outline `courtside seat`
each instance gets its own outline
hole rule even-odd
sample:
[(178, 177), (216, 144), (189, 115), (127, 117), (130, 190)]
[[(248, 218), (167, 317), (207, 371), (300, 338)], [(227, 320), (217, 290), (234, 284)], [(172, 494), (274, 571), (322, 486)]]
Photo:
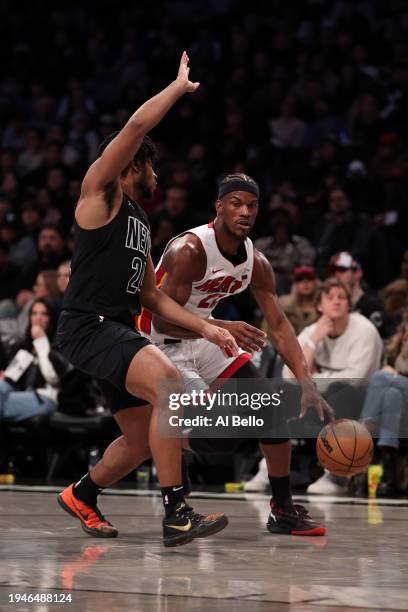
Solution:
[(35, 467), (36, 476), (46, 478), (47, 484), (51, 482), (70, 460), (73, 464), (81, 463), (81, 469), (86, 470), (89, 453), (92, 447), (104, 449), (116, 435), (117, 429), (114, 421), (108, 411), (94, 411), (90, 414), (84, 415), (72, 415), (57, 411), (48, 415), (41, 415), (16, 423), (3, 421), (1, 425), (2, 435), (2, 451), (3, 461), (12, 457), (17, 467), (17, 477), (30, 476), (27, 467), (27, 458)]
[(48, 425), (51, 436), (51, 443), (48, 449), (49, 456), (46, 479), (49, 484), (57, 474), (57, 470), (61, 468), (71, 459), (78, 458), (86, 463), (90, 451), (94, 446), (102, 450), (111, 442), (117, 431), (116, 424), (108, 411), (104, 410), (85, 415), (72, 415), (57, 411), (50, 415)]

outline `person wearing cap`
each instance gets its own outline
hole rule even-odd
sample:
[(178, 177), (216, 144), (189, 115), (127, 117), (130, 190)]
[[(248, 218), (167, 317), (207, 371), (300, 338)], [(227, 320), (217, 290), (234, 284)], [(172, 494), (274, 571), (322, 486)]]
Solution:
[(293, 288), (291, 293), (280, 297), (279, 301), (285, 314), (292, 325), (297, 335), (307, 326), (315, 322), (318, 318), (318, 314), (315, 304), (315, 296), (318, 285), (317, 275), (314, 267), (310, 266), (299, 266), (294, 270), (293, 277)]
[(351, 301), (351, 311), (360, 313), (371, 321), (383, 336), (384, 316), (384, 306), (382, 301), (378, 295), (370, 290), (362, 283), (363, 275), (363, 271), (361, 266), (352, 256), (349, 252), (343, 251), (335, 255), (330, 259), (328, 272), (330, 276), (334, 276), (342, 281), (347, 287), (350, 293)]

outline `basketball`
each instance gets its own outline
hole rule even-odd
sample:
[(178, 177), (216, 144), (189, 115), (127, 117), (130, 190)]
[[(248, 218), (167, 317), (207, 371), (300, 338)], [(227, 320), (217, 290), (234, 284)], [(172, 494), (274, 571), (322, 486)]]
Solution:
[(316, 447), (317, 455), (321, 464), (333, 474), (342, 477), (350, 477), (365, 471), (371, 461), (373, 452), (373, 441), (371, 436), (363, 424), (353, 420), (343, 419), (333, 423), (331, 423), (324, 427), (319, 434), (316, 443)]

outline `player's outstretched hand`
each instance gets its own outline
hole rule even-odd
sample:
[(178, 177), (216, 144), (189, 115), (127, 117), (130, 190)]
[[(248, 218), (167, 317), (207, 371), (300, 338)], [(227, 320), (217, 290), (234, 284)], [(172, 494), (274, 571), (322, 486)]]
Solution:
[(180, 83), (182, 83), (184, 88), (184, 92), (187, 93), (195, 92), (199, 86), (199, 82), (193, 82), (189, 80), (189, 75), (190, 67), (188, 66), (189, 58), (186, 52), (184, 51), (181, 57), (179, 69), (177, 79)]
[(326, 401), (316, 389), (314, 383), (311, 381), (302, 385), (301, 408), (299, 417), (300, 419), (304, 418), (307, 412), (311, 407), (315, 408), (321, 421), (324, 421), (326, 415), (331, 421), (335, 421), (335, 414), (333, 409)]
[(255, 351), (257, 352), (261, 351), (266, 344), (265, 338), (266, 334), (257, 328), (243, 321), (224, 321), (218, 325), (228, 331), (229, 331), (236, 341), (239, 347), (244, 350), (251, 353)]
[(217, 326), (207, 323), (204, 328), (202, 334), (203, 338), (217, 345), (229, 356), (237, 356), (239, 352), (238, 346), (234, 338), (227, 330)]

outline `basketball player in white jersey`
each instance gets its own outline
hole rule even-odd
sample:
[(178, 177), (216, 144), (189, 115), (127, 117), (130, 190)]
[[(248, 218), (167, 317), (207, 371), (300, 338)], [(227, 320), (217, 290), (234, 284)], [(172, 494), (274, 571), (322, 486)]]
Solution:
[[(181, 328), (145, 311), (139, 316), (138, 327), (158, 345), (178, 368), (187, 384), (198, 377), (210, 383), (219, 378), (257, 378), (256, 390), (271, 390), (271, 382), (262, 378), (259, 372), (250, 362), (251, 352), (263, 344), (262, 335), (245, 323), (211, 319), (211, 313), (220, 300), (245, 290), (250, 287), (268, 323), (276, 350), (295, 375), (302, 388), (300, 418), (304, 417), (308, 408), (314, 405), (322, 421), (325, 413), (333, 417), (332, 410), (316, 390), (295, 333), (280, 308), (276, 294), (273, 270), (264, 256), (254, 248), (248, 236), (255, 222), (258, 210), (259, 188), (253, 179), (243, 174), (232, 174), (221, 180), (216, 205), (217, 217), (212, 223), (191, 229), (169, 242), (156, 269), (156, 281), (164, 292), (191, 312), (229, 330), (242, 349), (238, 357), (227, 357), (208, 342), (186, 329)], [(260, 439), (260, 444), (267, 463), (272, 495), (271, 506), (267, 527), (270, 532), (297, 535), (325, 535), (326, 528), (312, 521), (306, 509), (292, 502), (289, 477), (291, 456), (291, 441), (283, 437), (281, 428), (280, 437)], [(190, 438), (190, 447), (197, 452), (203, 451), (201, 438)]]

